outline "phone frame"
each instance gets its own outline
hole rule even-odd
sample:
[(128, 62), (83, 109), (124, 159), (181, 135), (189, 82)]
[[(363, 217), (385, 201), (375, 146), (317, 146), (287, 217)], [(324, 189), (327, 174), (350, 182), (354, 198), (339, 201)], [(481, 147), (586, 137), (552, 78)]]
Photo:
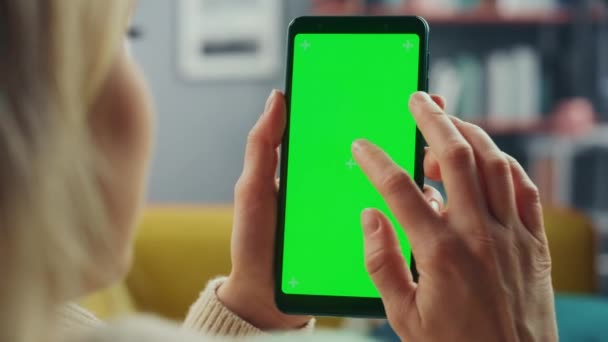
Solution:
[[(283, 260), (287, 173), (290, 126), (291, 98), (295, 37), (302, 33), (342, 33), (346, 34), (359, 33), (384, 33), (388, 34), (397, 33), (418, 34), (420, 38), (420, 47), (418, 85), (418, 90), (427, 91), (428, 87), (428, 81), (429, 49), (428, 45), (429, 29), (428, 23), (422, 18), (415, 16), (341, 17), (323, 16), (319, 17), (310, 16), (296, 18), (289, 26), (288, 39), (285, 92), (287, 108), (287, 124), (282, 143), (280, 173), (281, 178), (279, 188), (274, 270), (275, 280), (275, 300), (278, 308), (285, 313), (294, 314), (310, 314), (326, 316), (379, 317), (387, 317), (381, 299), (375, 298), (346, 297), (286, 294), (282, 290), (282, 266)], [(423, 162), (425, 141), (417, 128), (415, 173), (414, 178), (418, 186), (422, 189), (424, 182)], [(418, 276), (413, 255), (410, 268), (416, 281)]]

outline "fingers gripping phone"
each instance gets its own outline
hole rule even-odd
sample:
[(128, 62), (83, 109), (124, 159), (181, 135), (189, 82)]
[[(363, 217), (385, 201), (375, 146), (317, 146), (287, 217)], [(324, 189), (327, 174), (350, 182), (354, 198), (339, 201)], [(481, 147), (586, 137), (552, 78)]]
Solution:
[(366, 208), (378, 208), (391, 219), (400, 240), (405, 260), (416, 277), (414, 260), (407, 237), (381, 197), (357, 165), (351, 154), (351, 145), (356, 139), (365, 138), (381, 147), (422, 186), (423, 182), (422, 162), (424, 143), (408, 107), (409, 96), (419, 90), (427, 91), (428, 75), (428, 24), (420, 17), (301, 17), (292, 22), (289, 31), (286, 90), (288, 121), (281, 154), (281, 177), (275, 261), (276, 301), (279, 308), (287, 313), (381, 317), (385, 315), (380, 296), (365, 269), (360, 214)]

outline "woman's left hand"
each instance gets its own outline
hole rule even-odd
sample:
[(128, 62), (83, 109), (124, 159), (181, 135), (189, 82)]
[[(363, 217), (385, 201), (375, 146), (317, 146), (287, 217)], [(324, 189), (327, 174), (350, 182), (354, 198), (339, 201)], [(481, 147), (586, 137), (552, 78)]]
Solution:
[(279, 311), (274, 301), (274, 286), (273, 265), (278, 193), (276, 178), (276, 172), (278, 160), (278, 151), (286, 124), (286, 107), (283, 95), (277, 91), (273, 91), (267, 103), (265, 111), (249, 134), (248, 138), (243, 172), (235, 187), (235, 210), (231, 249), (232, 271), (228, 279), (218, 290), (218, 297), (225, 306), (243, 319), (262, 330), (284, 330), (302, 328), (312, 318), (308, 316), (290, 316)]

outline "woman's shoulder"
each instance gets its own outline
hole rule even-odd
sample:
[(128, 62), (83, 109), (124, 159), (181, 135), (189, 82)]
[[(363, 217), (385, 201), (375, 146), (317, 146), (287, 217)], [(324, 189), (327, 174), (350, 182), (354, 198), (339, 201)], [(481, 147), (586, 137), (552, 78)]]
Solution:
[(266, 341), (276, 342), (287, 341), (301, 342), (316, 341), (322, 342), (326, 341), (339, 342), (343, 341), (356, 342), (368, 342), (372, 340), (363, 337), (349, 334), (336, 333), (330, 332), (322, 332), (312, 335), (282, 334), (264, 336), (250, 339), (246, 338), (208, 337), (183, 329), (176, 324), (154, 317), (144, 317), (146, 316), (120, 320), (99, 328), (74, 342), (133, 342), (137, 341), (156, 342), (208, 342), (247, 341), (257, 342)]

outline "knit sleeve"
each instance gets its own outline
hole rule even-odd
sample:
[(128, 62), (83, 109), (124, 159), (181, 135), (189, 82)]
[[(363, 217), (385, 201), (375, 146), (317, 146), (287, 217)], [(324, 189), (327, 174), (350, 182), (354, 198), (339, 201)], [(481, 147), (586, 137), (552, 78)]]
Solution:
[(57, 313), (57, 332), (60, 336), (69, 337), (80, 335), (96, 329), (103, 326), (105, 324), (90, 312), (75, 304), (69, 303), (58, 308)]
[[(202, 293), (197, 301), (193, 304), (185, 321), (183, 327), (187, 329), (195, 331), (211, 336), (241, 337), (250, 336), (265, 336), (267, 333), (257, 328), (241, 318), (231, 311), (220, 302), (216, 293), (217, 289), (225, 282), (226, 278), (219, 278), (210, 282)], [(315, 325), (315, 320), (311, 319), (304, 327), (296, 331), (300, 333), (312, 333)]]

